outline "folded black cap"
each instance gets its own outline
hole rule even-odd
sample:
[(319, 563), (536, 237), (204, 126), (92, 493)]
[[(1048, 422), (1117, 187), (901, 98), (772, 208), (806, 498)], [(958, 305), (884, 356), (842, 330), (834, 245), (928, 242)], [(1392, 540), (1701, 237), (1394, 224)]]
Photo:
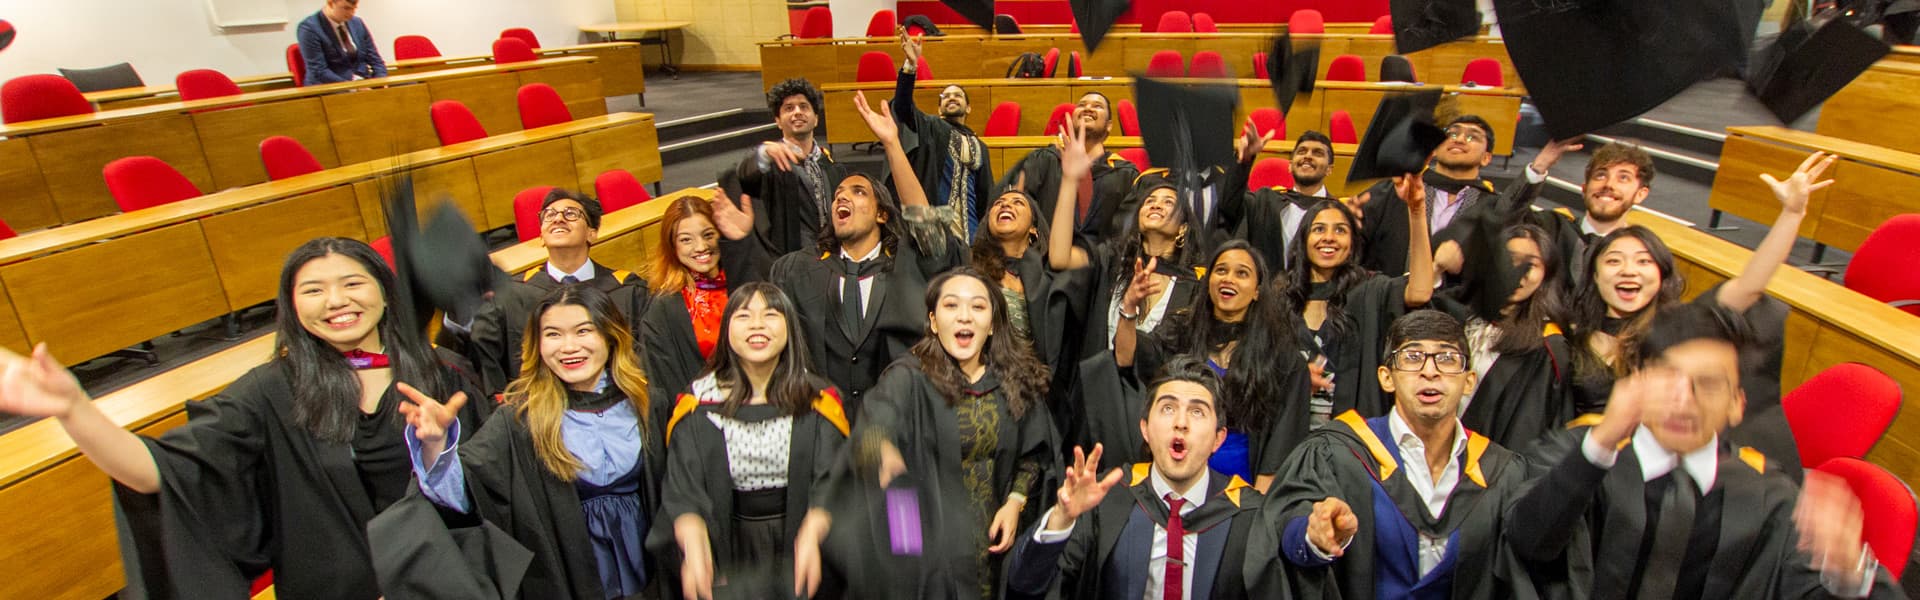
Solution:
[(942, 0), (942, 3), (975, 24), (990, 31), (995, 31), (995, 0)]
[(416, 207), (410, 176), (402, 174), (386, 191), (386, 216), (392, 241), (397, 278), (421, 301), (415, 308), (423, 313), (430, 307), (445, 311), (457, 322), (472, 317), (486, 301), (486, 294), (505, 284), (506, 276), (491, 261), (486, 244), (452, 202), (442, 202), (431, 210), (424, 227), (417, 226)]
[(1296, 44), (1291, 41), (1290, 34), (1283, 32), (1273, 43), (1268, 53), (1267, 76), (1275, 92), (1279, 110), (1284, 114), (1288, 112), (1298, 94), (1312, 94), (1315, 88), (1320, 49), (1317, 41), (1312, 39)]
[(1170, 168), (1174, 173), (1198, 173), (1213, 167), (1223, 167), (1234, 163), (1233, 141), (1237, 130), (1234, 115), (1238, 100), (1238, 88), (1230, 83), (1174, 83), (1137, 75), (1134, 88), (1144, 146), (1156, 165)]
[(1089, 54), (1095, 51), (1102, 40), (1120, 16), (1130, 8), (1131, 0), (1071, 0), (1070, 6), (1074, 20), (1078, 24), (1079, 30)]
[(1389, 93), (1382, 98), (1361, 140), (1348, 176), (1349, 181), (1390, 177), (1424, 170), (1429, 157), (1446, 139), (1446, 134), (1435, 122), (1435, 111), (1440, 101), (1441, 89), (1405, 93)]
[(1661, 104), (1697, 82), (1728, 71), (1743, 61), (1753, 27), (1744, 23), (1758, 17), (1734, 5), (1748, 3), (1719, 0), (1493, 0), (1508, 53), (1554, 139), (1568, 139), (1636, 116)]
[(1804, 21), (1782, 32), (1775, 42), (1762, 53), (1747, 74), (1748, 88), (1782, 122), (1790, 123), (1826, 100), (1891, 51), (1888, 45), (1849, 23), (1836, 19), (1817, 26)]
[(1477, 35), (1482, 21), (1481, 15), (1476, 9), (1474, 0), (1392, 0), (1390, 6), (1391, 19), (1393, 26), (1397, 54), (1409, 54), (1465, 37)]

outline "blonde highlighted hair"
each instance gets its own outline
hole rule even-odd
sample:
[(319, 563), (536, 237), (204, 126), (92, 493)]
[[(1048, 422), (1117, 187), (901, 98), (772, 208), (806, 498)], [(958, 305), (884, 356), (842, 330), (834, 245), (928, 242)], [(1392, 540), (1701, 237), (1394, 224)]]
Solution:
[(541, 354), (541, 320), (548, 311), (558, 306), (580, 306), (588, 312), (591, 323), (606, 342), (609, 357), (603, 372), (610, 373), (612, 382), (628, 399), (640, 424), (639, 430), (643, 438), (647, 431), (650, 401), (647, 380), (641, 367), (631, 329), (606, 293), (589, 285), (575, 284), (562, 287), (548, 294), (532, 312), (524, 335), (519, 377), (507, 386), (504, 396), (517, 418), (528, 427), (538, 459), (551, 474), (563, 481), (572, 482), (585, 467), (563, 444), (562, 425), (569, 402), (567, 386), (546, 365)]

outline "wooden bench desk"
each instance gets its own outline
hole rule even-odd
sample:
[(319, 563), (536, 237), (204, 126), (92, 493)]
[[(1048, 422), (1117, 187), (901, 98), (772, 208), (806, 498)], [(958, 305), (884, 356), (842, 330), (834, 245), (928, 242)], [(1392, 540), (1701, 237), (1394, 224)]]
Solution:
[[(55, 420), (45, 419), (0, 437), (0, 529), (11, 533), (7, 544), (0, 546), (0, 597), (58, 600), (95, 600), (113, 595), (124, 586), (108, 478), (80, 454)], [(185, 422), (184, 402), (211, 397), (237, 378), (271, 358), (274, 337), (270, 333), (95, 399), (97, 404), (114, 422), (143, 435), (156, 436)], [(710, 197), (710, 190), (679, 191), (605, 216), (592, 255), (603, 263), (631, 269), (641, 264), (634, 249), (649, 248), (658, 235), (658, 221), (674, 198), (685, 196)], [(494, 263), (513, 273), (541, 266), (546, 254), (538, 239), (493, 252)], [(282, 257), (276, 256), (270, 261), (278, 265)]]
[(571, 57), (505, 65), (487, 65), (316, 86), (267, 91), (222, 98), (143, 106), (0, 126), (0, 185), (8, 190), (7, 201), (0, 205), (0, 217), (20, 231), (118, 213), (101, 173), (107, 163), (126, 156), (151, 155), (165, 160), (202, 190), (210, 191), (264, 182), (267, 178), (257, 150), (260, 139), (283, 134), (301, 141), (323, 166), (330, 167), (431, 148), (438, 144), (427, 109), (434, 100), (453, 99), (465, 102), (491, 134), (520, 130), (515, 94), (519, 86), (538, 81), (555, 85), (576, 118), (605, 114), (592, 57)]
[[(75, 364), (272, 298), (279, 257), (306, 240), (323, 234), (372, 240), (387, 232), (380, 201), (383, 177), (410, 168), (423, 210), (443, 196), (453, 202), (482, 230), (512, 224), (512, 196), (536, 184), (588, 189), (597, 175), (611, 168), (627, 168), (642, 182), (658, 181), (662, 174), (653, 115), (622, 112), (474, 141), (223, 192), (150, 209), (105, 217), (77, 225), (0, 240), (0, 284), (8, 299), (0, 311), (0, 342), (17, 350), (45, 340), (62, 349), (60, 358)], [(74, 274), (84, 274), (84, 285), (75, 285)]]
[(1779, 205), (1758, 175), (1767, 172), (1779, 177), (1792, 172), (1808, 154), (1817, 149), (1840, 156), (1829, 175), (1835, 183), (1811, 195), (1806, 216), (1798, 234), (1819, 244), (1853, 252), (1877, 226), (1895, 215), (1920, 212), (1920, 200), (1911, 193), (1920, 189), (1920, 155), (1855, 141), (1775, 126), (1730, 127), (1710, 199), (1710, 208), (1762, 223), (1771, 223), (1778, 215)]
[[(916, 83), (915, 105), (924, 112), (937, 106), (937, 94), (948, 85), (959, 85), (967, 90), (972, 110), (966, 122), (974, 131), (983, 131), (994, 107), (1006, 101), (1021, 104), (1020, 133), (1026, 135), (1042, 133), (1055, 105), (1074, 102), (1082, 95), (1095, 90), (1106, 95), (1116, 104), (1133, 98), (1132, 78), (1082, 78), (1074, 79), (1012, 79), (932, 80)], [(1370, 119), (1381, 98), (1388, 93), (1434, 87), (1357, 82), (1322, 82), (1318, 84), (1316, 94), (1298, 96), (1286, 116), (1288, 139), (1310, 129), (1325, 132), (1334, 109), (1350, 112), (1358, 136), (1364, 137)], [(1442, 112), (1478, 114), (1487, 120), (1497, 133), (1493, 153), (1501, 155), (1511, 154), (1513, 133), (1517, 121), (1521, 89), (1441, 86), (1448, 93), (1442, 104)], [(868, 142), (876, 139), (860, 119), (851, 97), (855, 91), (864, 91), (869, 102), (884, 102), (893, 97), (894, 81), (821, 85), (826, 107), (825, 121), (830, 127), (828, 139), (835, 143)], [(1181, 82), (1238, 86), (1241, 101), (1236, 110), (1236, 122), (1243, 122), (1250, 109), (1274, 107), (1276, 100), (1267, 79), (1212, 80), (1190, 79)]]
[(1920, 153), (1920, 104), (1913, 101), (1920, 90), (1920, 64), (1895, 60), (1880, 60), (1826, 101), (1821, 108), (1815, 131), (1823, 135), (1875, 145), (1910, 153)]
[[(987, 137), (981, 139), (987, 148), (995, 180), (1003, 179), (1009, 168), (1033, 150), (1054, 145), (1057, 139), (1049, 136), (1015, 136), (1011, 137)], [(1333, 168), (1325, 182), (1330, 194), (1335, 197), (1345, 196), (1364, 190), (1369, 182), (1357, 182), (1350, 187), (1346, 180), (1357, 144), (1333, 144), (1334, 159)], [(1260, 159), (1273, 158), (1290, 159), (1294, 144), (1294, 139), (1270, 141), (1261, 151)], [(1107, 139), (1106, 146), (1109, 150), (1142, 147), (1142, 138), (1135, 136), (1114, 136)]]

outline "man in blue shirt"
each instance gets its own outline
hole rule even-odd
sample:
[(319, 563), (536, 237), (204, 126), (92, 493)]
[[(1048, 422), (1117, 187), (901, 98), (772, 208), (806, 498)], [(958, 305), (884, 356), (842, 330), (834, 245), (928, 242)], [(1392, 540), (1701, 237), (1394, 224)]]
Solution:
[(305, 19), (297, 26), (296, 35), (305, 69), (304, 85), (316, 85), (387, 76), (386, 66), (364, 22), (355, 16), (358, 0), (328, 0), (322, 9)]

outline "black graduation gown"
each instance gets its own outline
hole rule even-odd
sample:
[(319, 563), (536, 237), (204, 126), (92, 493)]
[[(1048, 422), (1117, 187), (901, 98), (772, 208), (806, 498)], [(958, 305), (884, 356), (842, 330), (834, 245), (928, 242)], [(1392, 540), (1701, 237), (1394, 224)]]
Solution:
[[(1399, 201), (1389, 178), (1369, 188), (1370, 199), (1363, 209), (1363, 224), (1359, 233), (1364, 238), (1365, 250), (1360, 263), (1373, 271), (1394, 275), (1406, 274), (1409, 228), (1405, 205)], [(1488, 201), (1497, 202), (1506, 207), (1523, 207), (1535, 197), (1544, 184), (1531, 184), (1522, 178), (1510, 184), (1506, 190), (1497, 192), (1491, 181), (1482, 178), (1470, 183), (1449, 179), (1429, 169), (1422, 175), (1427, 187), (1428, 216), (1434, 215), (1437, 187), (1456, 188), (1475, 194), (1456, 212), (1455, 222)]]
[[(771, 255), (777, 256), (796, 251), (816, 248), (819, 230), (828, 224), (824, 217), (825, 210), (809, 191), (797, 166), (794, 171), (781, 171), (776, 167), (764, 172), (758, 167), (757, 148), (747, 152), (736, 171), (742, 191), (754, 199), (755, 230)], [(834, 185), (843, 177), (844, 171), (834, 160), (823, 139), (817, 139), (821, 154), (818, 160), (824, 174), (825, 196), (831, 198)]]
[[(667, 400), (684, 391), (705, 369), (707, 360), (700, 352), (699, 345), (684, 297), (680, 291), (671, 291), (654, 297), (637, 327), (651, 397), (657, 399), (653, 407), (655, 422), (660, 428), (655, 431), (665, 436), (667, 419), (673, 407)], [(729, 293), (740, 285), (735, 278), (728, 278)], [(721, 351), (726, 341), (720, 340), (715, 351)]]
[[(1784, 358), (1785, 320), (1790, 309), (1780, 300), (1764, 295), (1756, 303), (1739, 315), (1744, 319), (1751, 337), (1740, 353), (1741, 387), (1746, 396), (1746, 416), (1750, 417), (1779, 406), (1781, 381)], [(1603, 371), (1589, 369), (1577, 372), (1569, 393), (1576, 415), (1603, 412), (1615, 379), (1610, 367)], [(1706, 306), (1718, 305), (1717, 293), (1724, 281), (1695, 296), (1691, 303)], [(1589, 349), (1575, 341), (1574, 351), (1592, 353)], [(1600, 364), (1596, 357), (1589, 364)]]
[[(1137, 167), (1118, 155), (1109, 152), (1094, 160), (1091, 174), (1095, 189), (1088, 214), (1075, 216), (1081, 221), (1072, 228), (1076, 234), (1103, 240), (1117, 237), (1137, 210), (1139, 199), (1132, 194), (1135, 179), (1141, 174)], [(1012, 188), (1024, 173), (1024, 190), (1034, 201), (1040, 214), (1053, 216), (1058, 198), (1062, 174), (1059, 149), (1049, 146), (1033, 150), (1007, 170), (1000, 183), (1000, 189)]]
[(1221, 209), (1224, 226), (1234, 239), (1245, 240), (1261, 253), (1267, 265), (1275, 272), (1281, 272), (1286, 264), (1289, 249), (1295, 242), (1289, 238), (1297, 235), (1298, 227), (1285, 227), (1285, 215), (1288, 207), (1296, 206), (1303, 211), (1321, 198), (1303, 194), (1288, 188), (1276, 186), (1251, 191), (1232, 201), (1223, 203)]
[[(1040, 521), (1023, 531), (1008, 559), (1008, 597), (1084, 600), (1116, 600), (1142, 597), (1155, 525), (1164, 527), (1169, 509), (1149, 482), (1149, 464), (1132, 465), (1128, 486), (1111, 490), (1097, 507), (1076, 519), (1072, 532), (1055, 555), (1032, 541), (1035, 532), (1046, 525)], [(1245, 481), (1213, 470), (1208, 479), (1207, 501), (1183, 519), (1183, 528), (1200, 536), (1189, 566), (1194, 569), (1194, 597), (1226, 600), (1272, 597), (1249, 589), (1248, 570), (1269, 568), (1273, 550), (1248, 543), (1262, 525), (1258, 516), (1264, 500), (1260, 492)], [(1041, 560), (1040, 556), (1056, 556), (1054, 561)]]
[[(1115, 280), (1124, 267), (1112, 243), (1098, 243), (1083, 247), (1090, 257), (1086, 267), (1056, 274), (1057, 297), (1063, 300), (1061, 366), (1054, 373), (1053, 417), (1068, 447), (1079, 444), (1090, 451), (1095, 443), (1104, 444), (1102, 470), (1150, 461), (1137, 427), (1146, 401), (1138, 380), (1152, 380), (1153, 373), (1137, 377), (1116, 365), (1111, 348), (1111, 328), (1107, 325), (1116, 287), (1126, 284)], [(1157, 270), (1174, 278), (1167, 291), (1167, 307), (1159, 326), (1163, 327), (1184, 320), (1202, 291), (1197, 268), (1181, 265), (1160, 265)]]
[[(1278, 474), (1284, 466), (1284, 461), (1307, 436), (1311, 429), (1310, 407), (1311, 383), (1305, 362), (1297, 354), (1278, 357), (1278, 368), (1282, 376), (1280, 388), (1261, 393), (1263, 400), (1280, 404), (1281, 408), (1272, 416), (1272, 420), (1262, 431), (1250, 431), (1240, 425), (1229, 423), (1228, 426), (1247, 435), (1250, 472), (1257, 476)], [(1162, 366), (1186, 350), (1173, 341), (1186, 334), (1178, 330), (1183, 323), (1175, 323), (1174, 327), (1159, 329), (1152, 333), (1137, 335), (1134, 366), (1131, 370), (1138, 380), (1134, 383), (1141, 395), (1141, 403), (1145, 402), (1145, 388), (1160, 371)], [(1142, 413), (1138, 405), (1133, 413), (1134, 438), (1138, 439), (1138, 422)], [(1229, 362), (1228, 372), (1242, 364), (1237, 359)]]
[(1327, 567), (1298, 567), (1275, 552), (1274, 559), (1282, 564), (1295, 598), (1376, 598), (1376, 573), (1376, 489), (1383, 489), (1417, 531), (1430, 517), (1434, 532), (1458, 532), (1448, 552), (1455, 555), (1451, 597), (1469, 599), (1537, 597), (1527, 570), (1500, 541), (1500, 533), (1506, 526), (1506, 510), (1524, 488), (1529, 472), (1521, 457), (1469, 431), (1464, 457), (1455, 457), (1463, 472), (1440, 517), (1432, 519), (1395, 456), (1399, 449), (1376, 435), (1369, 423), (1354, 412), (1346, 412), (1312, 434), (1289, 461), (1261, 514), (1267, 521), (1250, 543), (1278, 549), (1290, 520), (1311, 515), (1314, 503), (1334, 496), (1348, 503), (1359, 523), (1358, 533), (1345, 552)]
[[(1366, 418), (1384, 415), (1393, 400), (1378, 386), (1377, 373), (1387, 339), (1387, 330), (1393, 321), (1408, 312), (1404, 298), (1407, 276), (1391, 277), (1375, 273), (1348, 290), (1344, 307), (1345, 316), (1350, 322), (1346, 335), (1334, 336), (1329, 326), (1332, 320), (1323, 323), (1319, 335), (1333, 344), (1334, 352), (1327, 353), (1330, 372), (1335, 374), (1332, 414), (1337, 415), (1348, 410), (1357, 410)], [(1318, 347), (1313, 341), (1314, 333), (1308, 329), (1303, 317), (1296, 313), (1292, 315), (1300, 348), (1313, 349)]]
[[(538, 458), (530, 430), (511, 405), (502, 405), (501, 414), (458, 443), (456, 451), (464, 468), (470, 515), (437, 509), (444, 522), (418, 519), (432, 502), (417, 491), (401, 504), (412, 503), (410, 515), (399, 504), (368, 527), (369, 536), (383, 557), (393, 557), (379, 564), (383, 584), (407, 590), (406, 598), (470, 599), (473, 587), (498, 590), (503, 598), (541, 599), (554, 598), (598, 599), (605, 597), (576, 484), (555, 478)], [(462, 548), (473, 547), (463, 536), (476, 536), (476, 526), (491, 540), (510, 540), (512, 545), (496, 541), (489, 545), (530, 556), (523, 570), (501, 570), (499, 560), (450, 562), (433, 550), (446, 547), (449, 536)], [(651, 520), (659, 508), (664, 446), (659, 436), (647, 435), (638, 464), (640, 509)], [(650, 557), (646, 569), (652, 590), (668, 575)], [(653, 428), (644, 424), (639, 430), (648, 435)], [(479, 554), (468, 548), (466, 556)]]
[[(463, 348), (481, 378), (481, 388), (490, 397), (502, 393), (507, 384), (519, 377), (523, 334), (533, 310), (546, 295), (563, 285), (548, 274), (544, 264), (516, 277), (474, 316), (470, 332), (463, 336), (449, 328), (443, 328), (439, 340), (440, 345)], [(593, 261), (595, 277), (586, 283), (608, 293), (629, 324), (637, 324), (646, 312), (651, 297), (644, 279), (628, 271), (613, 269)]]
[[(786, 560), (776, 565), (752, 565), (733, 555), (735, 487), (728, 466), (727, 442), (722, 431), (705, 415), (719, 410), (720, 404), (704, 404), (692, 393), (682, 393), (676, 401), (668, 427), (667, 458), (660, 507), (647, 538), (648, 551), (661, 560), (664, 573), (678, 573), (683, 558), (674, 535), (674, 521), (682, 515), (695, 514), (707, 524), (709, 540), (717, 575), (743, 584), (772, 575), (779, 589), (791, 589), (792, 562)], [(807, 510), (812, 506), (814, 483), (824, 479), (835, 465), (850, 430), (837, 391), (828, 386), (819, 389), (809, 409), (793, 417), (788, 462), (784, 540), (793, 540)], [(663, 578), (670, 599), (680, 597), (677, 577)]]
[[(975, 521), (968, 489), (962, 477), (962, 444), (954, 411), (928, 378), (917, 359), (909, 354), (889, 365), (870, 395), (873, 401), (864, 404), (854, 437), (857, 445), (872, 435), (891, 442), (899, 451), (906, 465), (906, 477), (916, 488), (925, 546), (915, 598), (978, 598), (981, 574), (975, 572), (976, 532), (984, 532), (988, 524)], [(1034, 397), (1028, 410), (1019, 418), (1008, 417), (1000, 421), (990, 498), (1003, 499), (1011, 492), (1022, 461), (1037, 464), (1037, 474), (1026, 494), (1030, 498), (1020, 523), (1030, 523), (1053, 489), (1059, 469), (1058, 447), (1047, 412)], [(969, 388), (983, 393), (999, 386), (996, 375), (990, 371)], [(880, 549), (888, 548), (884, 529), (871, 544)], [(853, 573), (851, 581), (863, 581), (861, 573)]]
[[(902, 355), (924, 335), (927, 321), (924, 299), (927, 282), (940, 273), (965, 263), (966, 247), (931, 221), (917, 222), (921, 217), (907, 217), (908, 223), (890, 257), (883, 248), (881, 260), (891, 260), (891, 265), (874, 277), (858, 339), (849, 340), (840, 327), (841, 273), (836, 257), (809, 250), (782, 255), (771, 267), (770, 280), (787, 292), (794, 302), (807, 335), (812, 367), (842, 392), (849, 415), (859, 415), (863, 397), (889, 362)], [(751, 244), (727, 245), (723, 261), (735, 254), (748, 254), (738, 259), (751, 262), (765, 259)], [(728, 266), (729, 277), (739, 272)]]
[[(895, 95), (891, 101), (895, 118), (900, 125), (900, 141), (915, 174), (933, 206), (944, 206), (949, 201), (945, 196), (935, 197), (940, 183), (951, 167), (950, 139), (957, 134), (978, 138), (976, 134), (963, 123), (957, 124), (935, 115), (920, 111), (914, 104), (915, 74), (900, 72), (897, 77)], [(965, 219), (967, 230), (971, 231), (991, 202), (994, 182), (989, 154), (982, 143), (979, 147), (979, 163), (962, 175), (972, 179), (972, 203), (966, 207), (955, 207)]]
[[(1647, 487), (1631, 444), (1622, 448), (1612, 469), (1594, 467), (1579, 449), (1590, 427), (1580, 426), (1550, 434), (1527, 449), (1527, 459), (1543, 472), (1507, 512), (1506, 540), (1519, 557), (1534, 564), (1569, 564), (1574, 592), (1597, 600), (1628, 597), (1648, 528)], [(1688, 570), (1706, 569), (1703, 599), (1766, 598), (1826, 598), (1819, 572), (1808, 567), (1809, 559), (1796, 549), (1798, 535), (1792, 520), (1798, 488), (1758, 451), (1722, 441), (1711, 495), (1720, 494), (1719, 529), (1709, 565), (1689, 565)], [(1883, 569), (1877, 574), (1871, 598), (1895, 598), (1900, 592)]]
[[(122, 555), (127, 581), (123, 598), (246, 598), (253, 578), (273, 568), (277, 595), (289, 599), (334, 598), (360, 600), (380, 595), (366, 533), (367, 523), (396, 498), (378, 499), (364, 484), (350, 445), (320, 442), (293, 421), (292, 382), (280, 359), (254, 368), (209, 400), (186, 402), (189, 421), (157, 438), (142, 438), (158, 467), (161, 487), (156, 494), (143, 494), (114, 485)], [(465, 426), (478, 427), (492, 406), (462, 379), (443, 369), (442, 384), (475, 397), (458, 415)], [(404, 460), (404, 421), (395, 416), (389, 431)], [(404, 400), (391, 386), (382, 400), (384, 412)], [(397, 490), (406, 488), (409, 475), (403, 470), (392, 483)]]

